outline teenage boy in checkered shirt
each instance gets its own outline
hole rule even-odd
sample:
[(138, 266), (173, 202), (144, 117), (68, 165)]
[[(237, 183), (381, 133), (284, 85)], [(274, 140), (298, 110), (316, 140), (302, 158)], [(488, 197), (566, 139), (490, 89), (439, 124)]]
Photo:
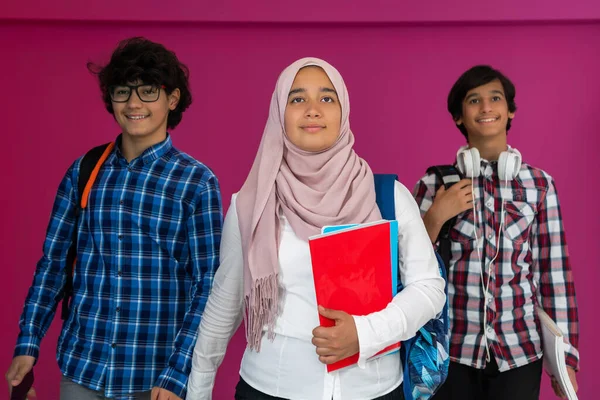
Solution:
[[(573, 279), (557, 194), (553, 179), (546, 172), (522, 162), (520, 152), (507, 145), (507, 134), (516, 110), (514, 84), (500, 72), (488, 66), (481, 65), (469, 69), (456, 82), (448, 95), (448, 111), (468, 143), (457, 152), (456, 164), (464, 178), (446, 190), (434, 174), (426, 174), (416, 185), (414, 193), (431, 240), (436, 244), (442, 224), (457, 215), (456, 223), (450, 228), (451, 258), (449, 269), (449, 290), (451, 329), (449, 377), (434, 399), (486, 400), (490, 399), (531, 400), (539, 398), (543, 355), (540, 327), (534, 308), (537, 303), (556, 321), (568, 341), (566, 359), (570, 379), (577, 389), (576, 372), (578, 368), (578, 320)], [(554, 379), (552, 385), (557, 395), (563, 396)]]
[[(88, 198), (88, 205), (75, 225), (75, 205), (79, 202), (77, 185), (82, 158), (75, 161), (65, 175), (58, 189), (41, 259), (38, 264), (19, 324), (20, 330), (12, 363), (6, 375), (9, 385), (16, 386), (31, 369), (39, 354), (40, 343), (51, 322), (67, 278), (66, 269), (67, 254), (72, 242), (73, 230), (78, 229), (77, 256), (73, 279), (73, 295), (68, 318), (64, 323), (57, 347), (57, 360), (63, 377), (60, 383), (60, 400), (81, 400), (105, 398), (147, 400), (176, 400), (184, 398), (198, 328), (218, 264), (222, 221), (221, 198), (217, 179), (208, 167), (174, 147), (168, 130), (176, 128), (191, 102), (187, 69), (172, 52), (162, 45), (143, 38), (131, 38), (122, 42), (113, 53), (109, 63), (102, 67), (91, 66), (98, 76), (105, 107), (119, 125), (121, 133), (115, 140), (115, 146), (102, 166)], [(64, 91), (63, 95), (78, 96), (76, 88)]]

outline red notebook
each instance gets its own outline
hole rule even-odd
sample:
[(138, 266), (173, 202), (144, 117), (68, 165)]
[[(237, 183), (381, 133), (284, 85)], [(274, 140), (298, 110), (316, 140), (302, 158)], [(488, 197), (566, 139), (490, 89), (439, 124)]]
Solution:
[[(359, 225), (355, 227), (311, 237), (309, 243), (316, 294), (318, 304), (330, 309), (341, 310), (353, 315), (365, 315), (384, 309), (393, 298), (393, 268), (397, 268), (397, 261), (392, 261), (393, 253), (391, 249), (392, 243), (397, 243), (397, 236), (391, 236), (390, 221), (379, 221), (374, 223)], [(357, 354), (327, 366), (328, 373), (357, 363), (360, 355)], [(334, 326), (334, 321), (319, 315), (321, 326), (326, 327)], [(386, 354), (400, 347), (400, 342), (381, 350), (377, 355)]]

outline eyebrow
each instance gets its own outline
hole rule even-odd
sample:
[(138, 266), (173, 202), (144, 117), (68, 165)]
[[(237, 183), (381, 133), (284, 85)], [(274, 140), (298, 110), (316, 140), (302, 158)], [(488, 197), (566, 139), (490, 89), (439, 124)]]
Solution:
[[(467, 96), (466, 96), (465, 100), (468, 100), (474, 97), (478, 97), (479, 95), (479, 93), (473, 93)], [(504, 91), (498, 90), (491, 90), (490, 93), (493, 94), (501, 94), (499, 95), (505, 96), (503, 92)]]
[[(302, 88), (296, 88), (298, 89), (294, 89), (290, 90), (289, 95), (288, 93), (288, 98), (293, 95), (299, 93), (305, 93), (306, 91), (306, 89)], [(337, 97), (337, 93), (334, 89), (327, 87), (321, 87), (319, 91), (323, 93), (334, 93)]]

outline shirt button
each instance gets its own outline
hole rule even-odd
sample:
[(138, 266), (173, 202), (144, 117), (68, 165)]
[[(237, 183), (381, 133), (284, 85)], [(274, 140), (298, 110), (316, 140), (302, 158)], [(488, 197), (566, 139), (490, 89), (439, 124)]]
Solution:
[(121, 269), (120, 271), (119, 269), (117, 274), (120, 278), (121, 277), (123, 273), (122, 273)]
[(493, 233), (491, 233), (488, 235), (488, 239), (492, 239), (493, 235)]
[(489, 201), (486, 203), (487, 207), (491, 207), (492, 206), (492, 202), (490, 201)]
[(494, 332), (494, 330), (492, 326), (488, 326), (487, 331), (488, 329), (488, 333), (493, 334)]
[(120, 240), (124, 239), (123, 238), (123, 235), (119, 235), (118, 238)]
[(117, 344), (116, 343), (112, 343), (111, 346), (113, 349), (116, 348)]
[(120, 200), (119, 204), (120, 203), (122, 206), (124, 204), (124, 200)]
[(117, 307), (116, 310), (117, 313), (119, 313), (121, 309), (119, 308), (121, 307)]

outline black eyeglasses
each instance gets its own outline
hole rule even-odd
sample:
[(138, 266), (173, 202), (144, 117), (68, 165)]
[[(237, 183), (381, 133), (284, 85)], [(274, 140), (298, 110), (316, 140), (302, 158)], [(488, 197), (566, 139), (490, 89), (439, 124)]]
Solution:
[(135, 86), (127, 85), (115, 85), (109, 87), (109, 92), (112, 102), (123, 103), (128, 102), (134, 89), (139, 99), (144, 102), (156, 102), (159, 98), (161, 89), (166, 89), (164, 85), (161, 86), (149, 84), (144, 84)]

